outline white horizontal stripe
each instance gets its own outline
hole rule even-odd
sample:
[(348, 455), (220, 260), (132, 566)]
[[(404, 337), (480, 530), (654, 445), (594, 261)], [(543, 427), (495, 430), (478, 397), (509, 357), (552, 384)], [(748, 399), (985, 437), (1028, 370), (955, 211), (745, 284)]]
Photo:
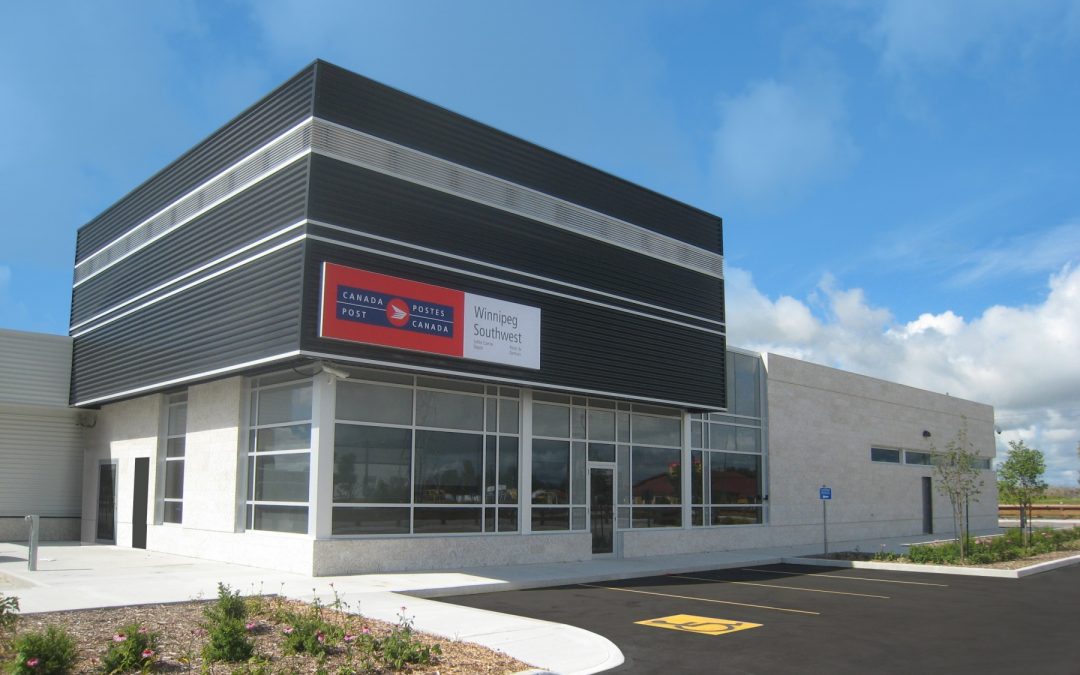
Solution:
[(551, 389), (573, 393), (602, 396), (602, 397), (662, 404), (683, 408), (703, 409), (709, 411), (723, 411), (719, 407), (696, 403), (638, 396), (615, 392), (571, 387), (529, 380), (493, 376), (439, 368), (430, 367), (359, 357), (355, 357), (305, 350), (301, 350), (299, 355), (315, 358), (373, 365), (401, 370), (449, 375), (487, 382), (495, 382), (540, 389)]
[(129, 299), (108, 308), (91, 317), (71, 326), (69, 332), (77, 329), (125, 306), (164, 289), (176, 283), (259, 246), (281, 235), (304, 225), (307, 222), (302, 220), (270, 234), (222, 256), (160, 284)]
[(246, 165), (261, 155), (273, 151), (277, 145), (288, 145), (291, 135), (307, 133), (313, 118), (308, 118), (169, 204), (76, 264), (76, 286), (131, 255), (241, 192), (260, 182), (297, 159), (310, 153), (310, 138), (303, 139), (300, 148), (295, 152), (267, 166), (260, 172), (229, 191), (185, 216), (167, 228), (127, 251), (113, 257), (103, 265), (93, 265), (94, 270), (84, 273), (80, 268), (99, 257), (122, 247), (125, 242), (137, 236), (140, 231), (150, 228), (159, 219), (164, 218), (174, 209), (181, 209), (186, 203), (201, 199), (201, 193), (211, 190), (216, 182), (229, 178), (231, 174), (240, 174)]
[[(327, 156), (522, 216), (722, 279), (723, 256), (556, 197), (351, 129), (316, 118), (308, 118), (203, 183), (76, 264), (74, 287), (125, 259), (314, 150)], [(260, 172), (207, 203), (201, 203), (208, 195), (218, 194), (232, 182), (259, 167)], [(154, 227), (177, 215), (183, 215), (160, 232), (153, 232)], [(273, 158), (273, 153), (297, 144), (299, 149), (282, 157)], [(663, 309), (631, 299), (621, 298), (637, 304)], [(132, 245), (142, 235), (146, 240)], [(98, 261), (99, 256), (110, 258), (104, 262)], [(601, 291), (591, 292), (618, 297)], [(713, 320), (701, 318), (711, 323), (722, 324)], [(547, 280), (569, 286), (573, 284)], [(184, 213), (197, 204), (197, 209)]]
[(312, 148), (313, 152), (518, 215), (562, 229), (719, 278), (723, 278), (723, 256), (719, 254), (574, 203), (354, 129), (315, 117), (312, 130)]
[(655, 310), (690, 316), (701, 321), (724, 327), (724, 322), (684, 312), (604, 291), (504, 266), (395, 239), (353, 229), (321, 221), (309, 219), (309, 223), (316, 226), (335, 230), (352, 235), (408, 248), (472, 264), (515, 274), (521, 276), (633, 304)]
[(548, 289), (540, 288), (479, 273), (460, 269), (424, 260), (371, 248), (356, 244), (309, 234), (309, 239), (346, 247), (385, 257), (388, 257), (486, 280), (501, 284), (530, 290), (549, 295), (596, 306), (688, 328), (724, 337), (724, 332), (650, 314), (593, 300), (575, 296)]
[(130, 396), (151, 390), (168, 388), (180, 384), (262, 365), (295, 357), (300, 355), (299, 349), (279, 354), (241, 363), (159, 382), (131, 389), (102, 396), (75, 402), (73, 406), (86, 406)]
[(156, 297), (150, 300), (77, 333), (73, 333), (71, 337), (76, 338), (103, 327), (143, 309), (213, 279), (223, 275), (238, 268), (305, 239), (305, 235), (301, 234), (247, 258), (236, 262), (230, 265)]

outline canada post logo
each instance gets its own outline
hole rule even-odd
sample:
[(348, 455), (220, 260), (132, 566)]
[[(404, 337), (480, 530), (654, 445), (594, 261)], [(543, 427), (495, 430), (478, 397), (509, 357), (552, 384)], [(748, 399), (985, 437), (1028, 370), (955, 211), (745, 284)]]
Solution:
[(405, 296), (389, 294), (370, 289), (339, 284), (337, 288), (336, 315), (340, 320), (450, 338), (455, 336), (455, 312), (452, 306)]
[(321, 328), (320, 335), (329, 338), (456, 356), (462, 356), (462, 331), (458, 323), (463, 317), (464, 292), (325, 262), (323, 276)]
[(502, 299), (494, 298), (326, 262), (323, 266), (319, 335), (324, 338), (424, 352), (540, 370), (540, 309)]

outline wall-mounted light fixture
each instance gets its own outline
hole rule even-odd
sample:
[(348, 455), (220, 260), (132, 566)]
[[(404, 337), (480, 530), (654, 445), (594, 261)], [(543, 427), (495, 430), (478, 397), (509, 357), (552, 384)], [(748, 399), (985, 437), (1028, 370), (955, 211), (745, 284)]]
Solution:
[(922, 435), (925, 438), (930, 438), (931, 436), (931, 432), (927, 430), (923, 430)]

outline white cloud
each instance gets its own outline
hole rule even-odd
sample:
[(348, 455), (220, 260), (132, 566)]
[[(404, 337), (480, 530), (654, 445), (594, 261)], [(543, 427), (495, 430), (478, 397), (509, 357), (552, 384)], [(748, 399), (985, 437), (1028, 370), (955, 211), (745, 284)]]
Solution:
[(748, 272), (729, 268), (727, 278), (728, 315), (731, 345), (770, 351), (994, 405), (1001, 433), (998, 454), (1003, 456), (1008, 440), (1022, 439), (1047, 454), (1048, 476), (1053, 482), (1074, 484), (1079, 463), (1075, 452), (1080, 433), (1080, 267), (1066, 267), (1050, 278), (1046, 295), (1039, 304), (1015, 307), (993, 306), (969, 321), (949, 310), (938, 314), (927, 313), (910, 322), (897, 322), (888, 310), (871, 306), (861, 289), (844, 289), (827, 276), (818, 287), (821, 309), (815, 314), (813, 300), (803, 301), (785, 296), (773, 301), (757, 290)]
[(841, 88), (837, 83), (820, 79), (789, 83), (766, 80), (755, 84), (742, 94), (721, 103), (721, 123), (714, 135), (712, 168), (716, 185), (723, 194), (758, 202), (793, 199), (814, 185), (848, 168), (859, 157), (856, 145), (845, 129), (845, 113)]
[(882, 64), (886, 69), (899, 73), (918, 71), (930, 72), (965, 65), (975, 65), (1026, 56), (1040, 44), (1049, 44), (1074, 38), (1071, 27), (1077, 10), (1074, 1), (1050, 0), (1035, 2), (1016, 2), (1012, 0), (888, 0), (874, 7), (881, 8), (870, 32), (870, 40), (880, 49)]

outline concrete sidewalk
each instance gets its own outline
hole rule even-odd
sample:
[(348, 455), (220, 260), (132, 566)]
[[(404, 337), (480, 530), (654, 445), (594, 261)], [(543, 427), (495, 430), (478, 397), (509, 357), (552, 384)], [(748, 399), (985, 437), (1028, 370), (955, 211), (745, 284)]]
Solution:
[[(624, 661), (620, 649), (603, 637), (571, 626), (441, 603), (429, 598), (462, 594), (571, 584), (781, 562), (781, 558), (820, 552), (821, 546), (794, 547), (652, 557), (643, 559), (600, 559), (569, 563), (496, 566), (441, 572), (360, 575), (317, 578), (265, 569), (105, 545), (43, 544), (39, 551), (38, 571), (27, 572), (27, 549), (24, 545), (0, 542), (0, 593), (18, 596), (23, 613), (185, 601), (215, 597), (218, 581), (247, 594), (275, 592), (294, 599), (332, 601), (335, 591), (351, 610), (377, 620), (396, 622), (403, 608), (418, 630), (487, 646), (556, 673), (595, 673), (615, 667)], [(890, 550), (900, 550), (907, 544), (931, 537), (836, 543), (830, 549), (878, 550), (883, 544)]]

